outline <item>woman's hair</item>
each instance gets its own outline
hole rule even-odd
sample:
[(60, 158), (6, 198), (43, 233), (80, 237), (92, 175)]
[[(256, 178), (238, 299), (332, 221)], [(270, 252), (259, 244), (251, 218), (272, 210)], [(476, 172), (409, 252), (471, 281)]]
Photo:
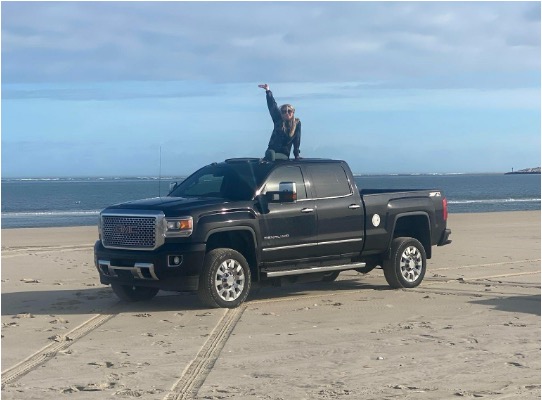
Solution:
[[(299, 122), (299, 119), (294, 117), (292, 120), (288, 121), (282, 121), (282, 128), (287, 132), (289, 132), (289, 136), (292, 137), (295, 133), (296, 127)], [(293, 111), (295, 117), (295, 108), (290, 104), (284, 104), (280, 107), (281, 113), (284, 108), (289, 108), (293, 110)]]

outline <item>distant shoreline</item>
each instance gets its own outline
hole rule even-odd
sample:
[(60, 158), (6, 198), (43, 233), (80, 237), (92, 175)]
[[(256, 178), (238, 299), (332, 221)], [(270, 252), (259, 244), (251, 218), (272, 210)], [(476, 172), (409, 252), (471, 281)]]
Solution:
[(524, 172), (518, 171), (516, 172), (508, 172), (504, 174), (507, 175), (536, 175), (536, 174), (540, 175), (542, 173), (539, 171), (526, 171)]
[(541, 174), (541, 167), (537, 167), (535, 168), (529, 168), (516, 171), (506, 172), (505, 175), (515, 175), (534, 174)]

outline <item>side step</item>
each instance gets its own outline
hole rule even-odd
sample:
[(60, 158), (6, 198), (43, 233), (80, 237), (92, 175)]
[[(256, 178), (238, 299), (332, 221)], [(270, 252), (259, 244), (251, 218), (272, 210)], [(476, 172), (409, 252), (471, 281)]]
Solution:
[(365, 267), (367, 263), (352, 263), (348, 264), (331, 266), (313, 267), (292, 270), (288, 270), (274, 271), (266, 272), (266, 277), (275, 277), (297, 275), (308, 274), (312, 273), (336, 271), (347, 270)]

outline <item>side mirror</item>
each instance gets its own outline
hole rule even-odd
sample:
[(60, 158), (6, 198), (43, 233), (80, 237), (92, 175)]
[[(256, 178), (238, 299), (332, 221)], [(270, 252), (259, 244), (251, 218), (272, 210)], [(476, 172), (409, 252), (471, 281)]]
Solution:
[(169, 191), (170, 193), (174, 190), (177, 185), (177, 182), (170, 182), (169, 185)]
[(267, 191), (266, 196), (268, 202), (273, 203), (293, 203), (297, 201), (297, 191), (295, 182), (280, 182), (278, 191)]

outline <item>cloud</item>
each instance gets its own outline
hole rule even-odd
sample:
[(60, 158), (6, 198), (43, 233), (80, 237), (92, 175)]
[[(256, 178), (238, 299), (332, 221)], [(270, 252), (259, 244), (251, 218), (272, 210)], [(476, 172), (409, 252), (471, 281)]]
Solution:
[(448, 75), (476, 73), (488, 69), (502, 73), (540, 70), (540, 17), (540, 4), (524, 2), (425, 3), (409, 2), (392, 3), (354, 2), (117, 2), (9, 2), (2, 5), (2, 43), (3, 81), (9, 83), (34, 82), (136, 80), (205, 80), (213, 82), (295, 81), (312, 82), (382, 80), (398, 82), (434, 76), (436, 84), (445, 84)]

